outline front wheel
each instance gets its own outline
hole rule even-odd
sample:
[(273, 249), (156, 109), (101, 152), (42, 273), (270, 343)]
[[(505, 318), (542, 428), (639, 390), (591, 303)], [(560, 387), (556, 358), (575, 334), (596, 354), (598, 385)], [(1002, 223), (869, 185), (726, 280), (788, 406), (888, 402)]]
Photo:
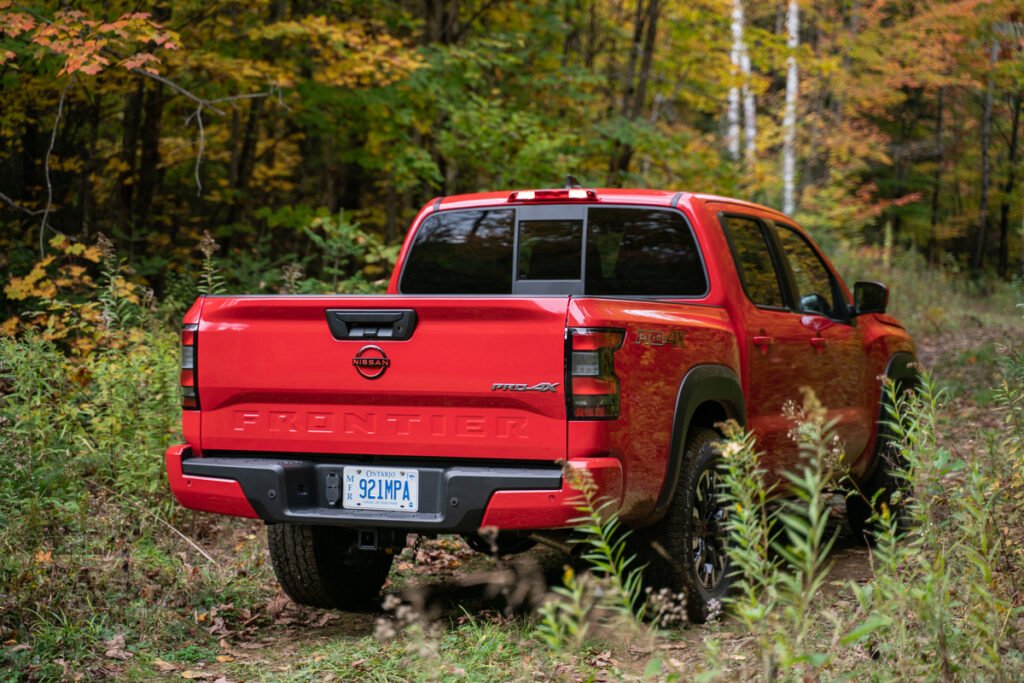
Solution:
[(394, 558), (383, 551), (358, 550), (356, 530), (330, 526), (281, 523), (267, 527), (269, 549), (274, 571), (284, 592), (297, 603), (314, 607), (350, 610), (374, 607)]
[(874, 544), (876, 534), (879, 530), (874, 515), (881, 512), (880, 508), (884, 503), (889, 509), (889, 513), (895, 517), (897, 532), (906, 532), (911, 524), (907, 504), (910, 486), (903, 476), (903, 468), (898, 449), (889, 441), (884, 441), (875, 457), (879, 459), (872, 473), (852, 491), (847, 499), (847, 520), (854, 538), (863, 540), (870, 545)]
[(654, 589), (666, 588), (685, 597), (688, 620), (694, 623), (704, 623), (712, 612), (719, 609), (724, 598), (728, 595), (731, 583), (729, 559), (726, 550), (727, 532), (727, 512), (721, 497), (721, 479), (718, 471), (719, 455), (718, 444), (723, 438), (714, 430), (699, 428), (690, 434), (685, 447), (679, 481), (670, 506), (664, 518), (644, 535), (650, 539), (647, 570), (648, 584)]

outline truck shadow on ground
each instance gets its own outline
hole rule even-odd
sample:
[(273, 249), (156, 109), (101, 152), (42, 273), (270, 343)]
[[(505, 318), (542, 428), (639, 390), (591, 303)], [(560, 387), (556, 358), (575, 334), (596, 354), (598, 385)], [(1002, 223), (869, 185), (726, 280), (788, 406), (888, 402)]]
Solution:
[[(466, 615), (497, 614), (507, 617), (529, 615), (546, 600), (552, 598), (551, 587), (562, 585), (566, 569), (585, 570), (586, 565), (576, 557), (539, 545), (519, 555), (500, 557), (489, 557), (473, 552), (459, 539), (437, 539), (414, 550), (407, 549), (398, 559), (385, 595), (396, 596), (389, 602), (394, 607), (396, 598), (427, 620), (455, 620)], [(865, 583), (872, 577), (870, 552), (863, 542), (853, 536), (845, 522), (843, 503), (838, 500), (833, 508), (828, 537), (836, 536), (829, 557), (829, 578), (823, 591), (823, 599), (834, 599), (837, 593), (850, 582)], [(433, 564), (441, 564), (440, 571), (431, 571)], [(443, 550), (437, 551), (437, 543), (443, 544)]]

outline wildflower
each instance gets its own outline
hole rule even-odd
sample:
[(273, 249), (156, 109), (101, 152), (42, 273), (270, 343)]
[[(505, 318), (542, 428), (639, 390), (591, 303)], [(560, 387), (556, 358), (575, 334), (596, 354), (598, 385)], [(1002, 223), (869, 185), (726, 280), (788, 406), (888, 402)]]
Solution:
[(736, 457), (742, 450), (742, 446), (739, 442), (733, 441), (729, 441), (722, 449), (722, 457), (728, 459)]

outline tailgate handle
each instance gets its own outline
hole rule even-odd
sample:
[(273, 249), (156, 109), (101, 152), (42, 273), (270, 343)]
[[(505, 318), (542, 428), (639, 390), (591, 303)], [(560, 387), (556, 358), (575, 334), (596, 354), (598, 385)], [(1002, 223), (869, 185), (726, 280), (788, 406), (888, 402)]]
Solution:
[(328, 309), (326, 313), (327, 323), (334, 338), (338, 340), (361, 340), (370, 339), (402, 341), (411, 338), (417, 322), (416, 312), (411, 309)]

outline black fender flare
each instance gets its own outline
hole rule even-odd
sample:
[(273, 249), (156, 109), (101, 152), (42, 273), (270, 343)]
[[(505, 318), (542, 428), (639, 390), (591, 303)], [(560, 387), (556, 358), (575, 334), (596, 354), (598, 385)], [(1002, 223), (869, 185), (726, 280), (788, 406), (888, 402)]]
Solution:
[(685, 375), (680, 384), (676, 400), (668, 462), (658, 497), (652, 514), (656, 518), (661, 517), (668, 508), (677, 486), (681, 470), (684, 444), (688, 435), (692, 419), (698, 407), (707, 402), (717, 403), (723, 408), (728, 419), (736, 420), (743, 427), (746, 423), (746, 408), (740, 379), (730, 367), (716, 364), (703, 364), (692, 367)]
[[(916, 366), (917, 360), (911, 352), (895, 352), (887, 362), (883, 377), (907, 388), (916, 388), (919, 381), (919, 376)], [(871, 460), (863, 475), (857, 478), (862, 482), (870, 478), (874, 473), (878, 464), (883, 426), (889, 417), (886, 407), (887, 389), (883, 386), (879, 397), (877, 427), (874, 447), (870, 453)]]
[(916, 386), (918, 379), (918, 373), (916, 367), (916, 358), (912, 353), (906, 352), (897, 352), (892, 355), (887, 363), (884, 375), (887, 378), (899, 384)]

